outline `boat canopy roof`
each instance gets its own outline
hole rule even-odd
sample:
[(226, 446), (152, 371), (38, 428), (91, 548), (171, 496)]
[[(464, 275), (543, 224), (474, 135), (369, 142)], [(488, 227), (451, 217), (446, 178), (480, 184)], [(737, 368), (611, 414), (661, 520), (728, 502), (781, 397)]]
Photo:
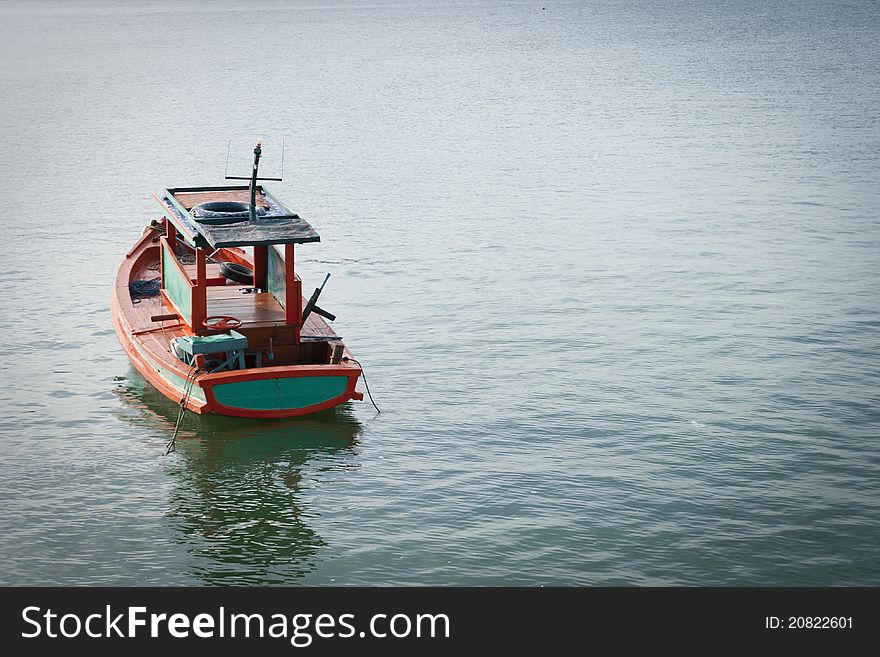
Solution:
[(236, 186), (176, 188), (162, 190), (154, 196), (161, 206), (165, 215), (177, 228), (182, 238), (193, 246), (203, 248), (209, 246), (213, 248), (316, 242), (320, 241), (319, 235), (310, 224), (291, 211), (279, 200), (259, 184), (256, 189), (257, 216), (253, 222), (248, 216), (238, 217), (228, 213), (226, 217), (198, 217), (199, 211), (192, 212), (193, 208), (207, 204), (237, 204), (249, 207), (250, 199), (250, 189), (248, 185)]

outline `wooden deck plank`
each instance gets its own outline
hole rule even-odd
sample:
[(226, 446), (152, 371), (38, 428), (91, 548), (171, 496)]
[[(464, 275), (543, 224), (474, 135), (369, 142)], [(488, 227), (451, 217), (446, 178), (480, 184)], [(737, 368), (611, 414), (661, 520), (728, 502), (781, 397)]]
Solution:
[(335, 337), (336, 335), (332, 328), (317, 314), (311, 313), (306, 319), (306, 321), (301, 330), (301, 335), (305, 337)]
[(133, 310), (126, 315), (131, 323), (133, 331), (138, 331), (159, 326), (159, 323), (154, 322), (150, 319), (153, 315), (165, 313), (165, 309), (161, 301), (161, 297), (155, 297), (141, 298), (141, 300), (133, 305)]
[(256, 293), (244, 294), (240, 292), (238, 288), (229, 286), (208, 287), (208, 315), (228, 315), (236, 317), (246, 324), (283, 324), (285, 319), (284, 309), (270, 293)]
[[(227, 315), (239, 318), (244, 325), (254, 327), (280, 325), (285, 324), (285, 311), (271, 293), (255, 293), (243, 294), (240, 290), (242, 286), (212, 286), (207, 289), (207, 307), (208, 315)], [(169, 312), (162, 302), (161, 296), (140, 299), (129, 316), (133, 331), (160, 328), (161, 323), (152, 321), (150, 317)], [(301, 331), (303, 337), (337, 337), (334, 331), (319, 315), (311, 313)], [(165, 324), (175, 323), (170, 321)]]

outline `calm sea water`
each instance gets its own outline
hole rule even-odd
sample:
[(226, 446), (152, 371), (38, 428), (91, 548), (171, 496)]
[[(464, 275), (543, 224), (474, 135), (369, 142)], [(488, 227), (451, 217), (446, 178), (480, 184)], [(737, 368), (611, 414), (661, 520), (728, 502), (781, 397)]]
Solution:
[[(444, 2), (104, 2), (0, 2), (0, 197), (4, 203), (0, 367), (0, 584), (633, 585), (880, 585), (880, 4), (868, 1), (652, 1)], [(286, 140), (285, 181), (267, 185), (319, 229), (323, 242), (299, 250), (306, 290), (333, 273), (321, 303), (340, 317), (334, 325), (363, 364), (382, 415), (360, 402), (298, 422), (187, 417), (177, 453), (163, 457), (177, 409), (135, 374), (114, 335), (108, 305), (116, 267), (155, 211), (149, 194), (160, 187), (222, 183), (228, 139), (237, 145), (230, 166), (245, 171), (252, 142), (265, 137), (268, 170)]]

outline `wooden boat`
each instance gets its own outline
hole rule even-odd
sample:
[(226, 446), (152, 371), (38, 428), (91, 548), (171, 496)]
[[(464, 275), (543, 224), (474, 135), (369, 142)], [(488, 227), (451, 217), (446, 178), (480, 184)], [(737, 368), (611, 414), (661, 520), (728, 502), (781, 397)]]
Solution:
[(305, 415), (364, 397), (356, 388), (362, 369), (324, 319), (336, 318), (315, 305), (323, 285), (306, 301), (302, 295), (302, 282), (295, 270), (295, 245), (321, 241), (315, 230), (257, 182), (261, 148), (258, 142), (250, 185), (164, 189), (154, 195), (163, 217), (153, 220), (127, 254), (118, 271), (111, 306), (116, 333), (135, 367), (158, 391), (191, 411), (257, 418), (275, 418)]

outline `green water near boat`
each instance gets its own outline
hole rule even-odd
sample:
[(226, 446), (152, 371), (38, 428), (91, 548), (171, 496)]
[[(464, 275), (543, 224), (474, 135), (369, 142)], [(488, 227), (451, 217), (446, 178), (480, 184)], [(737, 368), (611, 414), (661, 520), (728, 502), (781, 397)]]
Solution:
[[(564, 0), (545, 5), (501, 0), (331, 3), (318, 0), (83, 2), (0, 2), (0, 192), (5, 205), (0, 384), (0, 584), (99, 585), (282, 584), (324, 585), (757, 585), (880, 585), (880, 263), (880, 68), (877, 63), (880, 5), (875, 2)], [(280, 140), (287, 142), (283, 181), (269, 187), (319, 231), (322, 241), (296, 250), (306, 293), (332, 273), (319, 305), (339, 316), (332, 326), (362, 364), (381, 415), (365, 399), (311, 417), (268, 421), (186, 415), (174, 453), (164, 457), (179, 407), (140, 380), (117, 341), (109, 313), (110, 286), (123, 256), (158, 212), (150, 193), (165, 186), (222, 184), (228, 140), (233, 139), (228, 172), (247, 176), (256, 138), (264, 138), (263, 174), (280, 174)]]

